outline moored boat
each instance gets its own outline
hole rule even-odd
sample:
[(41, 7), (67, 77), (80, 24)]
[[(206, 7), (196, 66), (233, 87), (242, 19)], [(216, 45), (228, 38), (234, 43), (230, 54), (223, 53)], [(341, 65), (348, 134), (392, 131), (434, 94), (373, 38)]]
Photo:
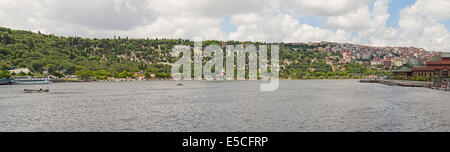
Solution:
[(41, 78), (40, 78), (23, 77), (23, 76), (21, 77), (15, 77), (17, 78), (12, 81), (12, 84), (17, 85), (25, 85), (42, 84), (49, 84), (51, 83), (51, 79)]
[(36, 93), (49, 92), (49, 89), (48, 88), (44, 90), (45, 89), (40, 88), (42, 89), (36, 90), (28, 89), (24, 89), (24, 92), (27, 93)]
[(360, 80), (360, 83), (379, 83), (382, 81), (380, 80), (369, 79), (367, 80)]
[(4, 78), (5, 79), (0, 79), (0, 85), (10, 85), (12, 83), (12, 79), (8, 79)]

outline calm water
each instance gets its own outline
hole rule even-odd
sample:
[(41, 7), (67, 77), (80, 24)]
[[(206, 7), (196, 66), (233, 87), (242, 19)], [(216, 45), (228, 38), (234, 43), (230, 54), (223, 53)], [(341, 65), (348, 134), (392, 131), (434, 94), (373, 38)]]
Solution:
[[(166, 81), (150, 82), (104, 82), (82, 83), (58, 83), (42, 86), (0, 86), (0, 131), (450, 131), (450, 92), (445, 92), (422, 88), (408, 88), (387, 86), (378, 84), (362, 84), (354, 80), (306, 80), (302, 81), (281, 81), (279, 90), (272, 92), (259, 92), (259, 81), (249, 81), (212, 82), (200, 81), (183, 82), (184, 86), (176, 86), (177, 82)], [(51, 93), (36, 93), (32, 94), (22, 93), (25, 88), (36, 89), (50, 87)]]

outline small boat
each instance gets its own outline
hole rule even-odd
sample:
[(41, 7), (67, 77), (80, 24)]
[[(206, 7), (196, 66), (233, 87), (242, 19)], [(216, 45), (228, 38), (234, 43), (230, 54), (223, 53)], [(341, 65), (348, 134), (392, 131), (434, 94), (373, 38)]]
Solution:
[(0, 85), (10, 85), (12, 83), (12, 79), (0, 79)]
[(38, 93), (49, 92), (49, 89), (48, 88), (44, 90), (45, 89), (40, 88), (42, 89), (36, 90), (28, 89), (24, 89), (24, 92), (27, 93)]
[(382, 81), (373, 79), (369, 79), (367, 80), (360, 80), (360, 83), (379, 83)]
[(183, 84), (182, 83), (178, 83), (177, 86), (183, 86)]

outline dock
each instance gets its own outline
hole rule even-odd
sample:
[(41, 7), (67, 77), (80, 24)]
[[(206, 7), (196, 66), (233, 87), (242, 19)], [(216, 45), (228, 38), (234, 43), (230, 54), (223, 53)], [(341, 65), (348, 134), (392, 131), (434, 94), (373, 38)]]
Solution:
[(394, 80), (360, 80), (361, 83), (376, 83), (388, 85), (393, 86), (411, 87), (424, 87), (431, 88), (433, 84), (433, 82), (428, 82), (416, 81), (412, 81)]

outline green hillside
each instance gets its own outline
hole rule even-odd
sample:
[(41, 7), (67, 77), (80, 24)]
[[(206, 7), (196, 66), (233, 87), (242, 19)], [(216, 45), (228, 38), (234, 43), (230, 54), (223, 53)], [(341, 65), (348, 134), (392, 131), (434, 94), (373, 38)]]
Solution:
[[(0, 28), (0, 70), (4, 71), (16, 68), (29, 68), (35, 76), (43, 75), (44, 70), (56, 76), (62, 76), (60, 71), (66, 71), (65, 75), (76, 75), (86, 78), (92, 78), (103, 79), (107, 77), (126, 77), (133, 76), (133, 72), (144, 70), (147, 76), (154, 73), (157, 77), (164, 78), (170, 77), (170, 67), (167, 63), (174, 63), (177, 59), (170, 56), (170, 51), (173, 46), (178, 45), (193, 45), (192, 41), (180, 39), (130, 39), (126, 37), (118, 37), (107, 39), (94, 39), (75, 37), (64, 37), (18, 30), (13, 30), (6, 28)], [(332, 58), (338, 58), (342, 55), (338, 53), (328, 54), (324, 52), (308, 50), (317, 46), (301, 45), (295, 45), (281, 44), (280, 49), (280, 60), (282, 67), (280, 74), (282, 78), (355, 78), (371, 74), (386, 74), (380, 71), (371, 70), (357, 63), (347, 64), (337, 64), (338, 68), (333, 72), (331, 65), (326, 63), (326, 58), (332, 56)], [(254, 44), (259, 45), (264, 43), (250, 42), (242, 42), (230, 41), (226, 44)], [(216, 44), (221, 44), (224, 42), (218, 41), (205, 41), (203, 45)]]

